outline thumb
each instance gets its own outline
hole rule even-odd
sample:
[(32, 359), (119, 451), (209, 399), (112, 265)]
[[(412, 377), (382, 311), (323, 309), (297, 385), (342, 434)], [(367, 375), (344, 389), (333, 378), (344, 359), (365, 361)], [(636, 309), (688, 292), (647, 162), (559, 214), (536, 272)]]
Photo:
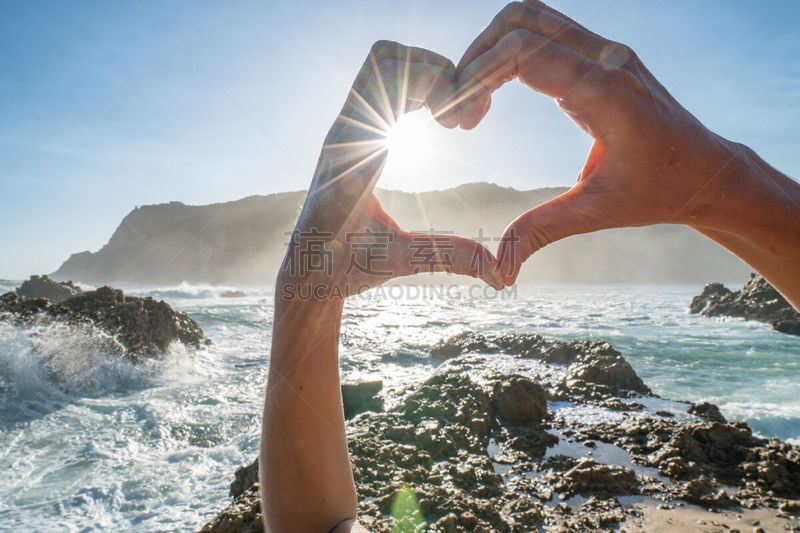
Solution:
[(505, 285), (494, 256), (485, 247), (471, 239), (447, 234), (408, 233), (404, 232), (399, 235), (394, 259), (397, 275), (402, 276), (425, 272), (446, 272), (474, 277), (482, 280), (489, 285), (499, 290)]
[(498, 245), (497, 256), (499, 273), (509, 287), (515, 282), (523, 263), (538, 250), (551, 243), (572, 235), (594, 231), (600, 229), (585, 216), (587, 203), (590, 199), (580, 182), (575, 187), (550, 201), (540, 205), (522, 214), (507, 227)]

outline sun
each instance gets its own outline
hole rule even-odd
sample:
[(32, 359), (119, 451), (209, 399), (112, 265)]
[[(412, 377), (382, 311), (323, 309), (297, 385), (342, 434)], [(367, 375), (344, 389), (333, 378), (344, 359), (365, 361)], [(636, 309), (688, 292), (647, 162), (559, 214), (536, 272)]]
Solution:
[(431, 148), (431, 137), (430, 132), (432, 117), (424, 111), (420, 110), (400, 116), (386, 135), (386, 147), (388, 151), (387, 170), (394, 178), (398, 178), (407, 183), (416, 181), (424, 171), (425, 165), (430, 162)]

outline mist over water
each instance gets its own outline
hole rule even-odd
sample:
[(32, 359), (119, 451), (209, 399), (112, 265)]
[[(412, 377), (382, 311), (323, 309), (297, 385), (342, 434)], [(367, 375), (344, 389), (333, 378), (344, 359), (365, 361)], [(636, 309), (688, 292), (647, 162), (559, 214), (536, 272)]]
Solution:
[[(272, 289), (244, 288), (245, 298), (222, 298), (225, 287), (183, 285), (163, 288), (123, 286), (128, 292), (163, 299), (194, 317), (215, 344), (197, 352), (174, 348), (162, 358), (136, 365), (102, 354), (103, 337), (96, 331), (44, 326), (22, 329), (0, 321), (0, 472), (0, 529), (54, 531), (194, 531), (231, 499), (226, 494), (236, 466), (251, 461), (257, 452), (272, 323)], [(348, 302), (343, 321), (341, 364), (344, 381), (383, 378), (388, 405), (408, 387), (428, 377), (435, 367), (428, 355), (429, 347), (440, 339), (467, 329), (495, 333), (536, 332), (548, 339), (605, 339), (621, 352), (654, 392), (669, 399), (716, 402), (729, 420), (746, 420), (758, 434), (800, 441), (800, 338), (779, 334), (764, 324), (687, 315), (688, 304), (701, 286), (629, 286), (519, 286), (515, 295), (487, 294), (471, 299), (468, 286), (443, 292), (403, 288), (368, 293)], [(18, 282), (0, 282), (0, 293), (15, 288)]]

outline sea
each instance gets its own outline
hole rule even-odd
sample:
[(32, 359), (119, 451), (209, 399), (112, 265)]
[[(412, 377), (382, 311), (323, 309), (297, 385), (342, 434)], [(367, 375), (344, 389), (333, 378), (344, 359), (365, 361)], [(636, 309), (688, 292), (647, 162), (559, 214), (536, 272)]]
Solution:
[[(122, 284), (128, 294), (159, 298), (194, 317), (214, 344), (197, 352), (176, 346), (160, 358), (137, 365), (96, 351), (96, 333), (55, 326), (19, 327), (0, 320), (0, 531), (134, 531), (139, 532), (196, 531), (230, 500), (228, 492), (235, 468), (257, 457), (273, 315), (273, 288), (188, 285), (156, 287)], [(698, 285), (521, 285), (499, 292), (474, 285), (430, 283), (384, 286), (347, 301), (341, 340), (341, 369), (343, 382), (382, 379), (387, 406), (436, 369), (428, 351), (437, 341), (466, 330), (490, 333), (537, 333), (550, 340), (604, 339), (618, 349), (655, 393), (667, 399), (715, 402), (730, 421), (744, 420), (760, 435), (800, 443), (800, 338), (773, 331), (769, 325), (735, 319), (709, 318), (688, 314), (688, 303), (703, 288)], [(0, 293), (16, 288), (20, 281), (0, 281)], [(243, 291), (244, 297), (223, 297), (230, 289)]]

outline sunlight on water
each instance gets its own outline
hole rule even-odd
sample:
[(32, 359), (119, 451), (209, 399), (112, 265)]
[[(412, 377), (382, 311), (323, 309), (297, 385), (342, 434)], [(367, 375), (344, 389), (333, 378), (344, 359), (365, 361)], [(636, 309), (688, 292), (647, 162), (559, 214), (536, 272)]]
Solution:
[[(123, 286), (126, 290), (163, 299), (192, 315), (215, 344), (196, 353), (176, 349), (162, 358), (138, 366), (103, 355), (102, 345), (110, 340), (95, 331), (68, 331), (55, 327), (19, 328), (0, 322), (0, 470), (5, 474), (0, 486), (0, 530), (51, 530), (194, 531), (229, 501), (227, 491), (236, 467), (256, 457), (271, 330), (273, 296), (270, 289), (239, 288), (246, 296), (228, 299), (222, 294), (237, 287), (183, 286), (152, 288)], [(553, 339), (605, 339), (621, 352), (656, 393), (670, 399), (716, 402), (731, 420), (746, 420), (759, 434), (800, 440), (800, 338), (774, 333), (768, 325), (687, 315), (686, 308), (699, 286), (574, 286), (519, 287), (516, 295), (482, 294), (473, 299), (465, 286), (443, 293), (400, 290), (368, 293), (349, 302), (343, 320), (341, 365), (344, 381), (383, 378), (389, 406), (392, 397), (424, 379), (435, 369), (427, 350), (440, 339), (467, 329), (492, 333), (531, 332)], [(16, 285), (0, 285), (0, 293)]]

